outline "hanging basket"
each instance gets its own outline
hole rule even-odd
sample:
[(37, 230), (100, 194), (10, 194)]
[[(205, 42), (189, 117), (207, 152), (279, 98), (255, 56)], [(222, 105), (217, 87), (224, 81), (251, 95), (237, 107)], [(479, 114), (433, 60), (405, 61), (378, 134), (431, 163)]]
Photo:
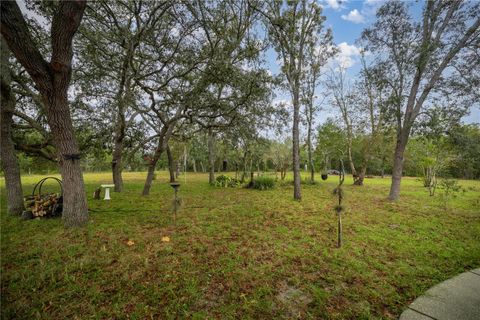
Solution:
[(324, 180), (324, 181), (328, 179), (328, 174), (326, 173), (322, 173), (321, 176), (322, 180)]
[[(26, 210), (22, 213), (22, 218), (26, 219), (30, 219), (40, 217), (44, 217), (48, 218), (52, 217), (61, 216), (63, 207), (63, 185), (61, 180), (57, 178), (53, 177), (47, 177), (40, 180), (35, 186), (33, 190), (31, 195), (29, 195), (24, 198)], [(57, 182), (60, 188), (60, 193), (42, 193), (42, 188), (45, 182), (50, 179)]]

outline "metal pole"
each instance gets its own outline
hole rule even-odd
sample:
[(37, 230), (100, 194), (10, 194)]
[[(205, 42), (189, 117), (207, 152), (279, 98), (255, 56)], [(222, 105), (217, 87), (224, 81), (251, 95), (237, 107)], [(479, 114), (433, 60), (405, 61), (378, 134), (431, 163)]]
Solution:
[(177, 200), (177, 192), (178, 188), (175, 188), (175, 193), (174, 208), (174, 225), (176, 225), (176, 221), (177, 209), (177, 205), (178, 201)]

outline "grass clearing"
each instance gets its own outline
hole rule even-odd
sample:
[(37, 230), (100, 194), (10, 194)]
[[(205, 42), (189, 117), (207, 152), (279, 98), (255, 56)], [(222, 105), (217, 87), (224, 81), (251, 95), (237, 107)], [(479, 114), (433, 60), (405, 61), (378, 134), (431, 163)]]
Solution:
[[(85, 179), (90, 211), (90, 224), (82, 230), (65, 230), (60, 219), (22, 221), (5, 213), (4, 189), (2, 189), (1, 220), (1, 314), (3, 319), (84, 319), (88, 318), (175, 319), (270, 319), (274, 318), (343, 319), (396, 318), (409, 303), (433, 285), (464, 271), (480, 266), (480, 181), (459, 181), (467, 192), (450, 201), (447, 212), (438, 197), (431, 198), (416, 178), (405, 178), (402, 182), (402, 200), (394, 203), (386, 200), (390, 179), (367, 179), (364, 187), (352, 186), (351, 178), (345, 180), (344, 247), (336, 249), (336, 215), (333, 210), (336, 201), (331, 193), (337, 182), (336, 176), (312, 185), (302, 185), (303, 202), (293, 202), (293, 185), (286, 183), (264, 191), (239, 188), (216, 188), (208, 185), (208, 175), (187, 173), (187, 184), (181, 176), (180, 196), (184, 203), (173, 226), (171, 208), (174, 190), (167, 184), (167, 172), (159, 172), (149, 197), (140, 196), (145, 173), (124, 173), (125, 192), (112, 194), (113, 201), (92, 200), (93, 191), (100, 184), (112, 181), (110, 173), (86, 173)], [(24, 192), (29, 193), (41, 176), (22, 177)], [(164, 236), (170, 237), (170, 242), (160, 241)]]

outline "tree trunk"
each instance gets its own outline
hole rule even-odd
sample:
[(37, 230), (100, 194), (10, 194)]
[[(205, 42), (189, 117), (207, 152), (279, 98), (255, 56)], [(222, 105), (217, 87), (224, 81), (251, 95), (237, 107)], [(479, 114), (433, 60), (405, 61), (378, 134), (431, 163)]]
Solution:
[[(156, 149), (153, 158), (151, 159), (148, 167), (147, 176), (142, 193), (143, 197), (149, 195), (149, 191), (150, 191), (155, 172), (156, 165), (162, 154), (165, 148), (168, 148), (168, 142), (169, 138), (168, 133), (163, 134), (165, 135), (160, 135)], [(164, 132), (169, 130), (164, 128)]]
[(166, 153), (167, 151), (168, 165), (170, 179), (170, 183), (175, 182), (175, 171), (173, 157), (171, 153), (171, 151), (168, 145), (167, 144)]
[(155, 172), (156, 162), (154, 163), (149, 164), (147, 172), (147, 177), (145, 182), (144, 187), (142, 194), (143, 196), (149, 195), (149, 190), (150, 192), (151, 187)]
[(48, 120), (59, 156), (60, 170), (63, 182), (63, 210), (62, 217), (66, 227), (75, 227), (84, 226), (88, 221), (88, 211), (82, 171), (80, 164), (80, 155), (78, 146), (75, 137), (66, 95), (66, 87), (65, 91), (59, 90), (55, 90), (49, 98), (48, 110), (51, 116)]
[(308, 161), (310, 168), (310, 178), (311, 182), (314, 182), (314, 176), (315, 172), (313, 163), (312, 148), (311, 137), (312, 125), (311, 121), (313, 120), (310, 120), (308, 124), (307, 141)]
[(363, 186), (364, 182), (364, 180), (366, 173), (366, 165), (365, 165), (361, 167), (360, 172), (354, 180), (354, 185), (361, 186)]
[(178, 159), (175, 163), (175, 178), (178, 179), (180, 174), (181, 164), (180, 166), (180, 162)]
[(159, 135), (157, 146), (154, 155), (149, 164), (148, 172), (146, 180), (142, 194), (144, 196), (148, 195), (151, 187), (152, 182), (154, 175), (155, 168), (157, 163), (165, 149), (168, 149), (168, 143), (173, 131), (175, 124), (174, 120), (169, 122), (169, 123), (164, 125), (161, 129)]
[(200, 161), (200, 164), (202, 172), (205, 173), (206, 171), (203, 161)]
[(354, 164), (352, 154), (352, 139), (351, 135), (349, 135), (347, 144), (347, 148), (348, 158), (350, 165), (352, 175), (354, 179), (354, 181), (357, 176), (357, 173)]
[(214, 135), (213, 130), (209, 127), (208, 134), (208, 142), (209, 170), (209, 183), (212, 184), (215, 182), (215, 176), (214, 172), (215, 168), (214, 169), (215, 162), (215, 158)]
[(193, 169), (194, 173), (197, 173), (196, 162), (195, 158), (194, 160), (193, 158), (192, 161)]
[(300, 164), (300, 159), (299, 148), (300, 144), (299, 139), (299, 128), (300, 116), (299, 114), (300, 110), (299, 95), (298, 90), (295, 91), (293, 102), (294, 112), (292, 134), (293, 146), (292, 150), (293, 156), (293, 164), (294, 186), (294, 200), (301, 200), (301, 187)]
[(9, 69), (7, 65), (7, 57), (4, 48), (4, 43), (2, 40), (2, 54), (1, 96), (1, 116), (0, 121), (1, 130), (0, 143), (1, 165), (4, 172), (7, 201), (7, 211), (11, 214), (20, 215), (24, 209), (23, 196), (20, 171), (18, 160), (15, 153), (14, 144), (11, 137), (11, 129), (13, 121), (12, 119), (16, 101), (15, 97), (11, 89), (10, 84)]
[(404, 153), (408, 140), (403, 131), (406, 129), (402, 129), (402, 131), (397, 139), (397, 141), (394, 156), (394, 162), (392, 172), (392, 181), (389, 196), (389, 200), (398, 200), (400, 193), (400, 187), (403, 169), (403, 159)]
[(116, 120), (122, 123), (117, 123), (117, 126), (114, 141), (114, 147), (112, 155), (112, 168), (113, 182), (115, 186), (114, 189), (115, 192), (121, 192), (123, 189), (123, 180), (122, 176), (123, 166), (123, 154), (124, 146), (123, 142), (125, 134), (125, 118), (123, 113), (119, 109), (118, 116), (123, 118), (123, 120)]
[(242, 183), (246, 180), (245, 179), (247, 168), (247, 151), (244, 151), (243, 160), (242, 158), (243, 166), (243, 170), (241, 179), (241, 183)]
[(79, 149), (76, 141), (67, 98), (67, 93), (71, 77), (71, 65), (73, 54), (72, 40), (82, 19), (86, 5), (86, 1), (61, 1), (52, 19), (51, 35), (52, 53), (50, 62), (45, 61), (32, 38), (27, 25), (16, 2), (1, 1), (1, 33), (14, 55), (33, 79), (46, 105), (47, 120), (50, 127), (58, 155), (60, 170), (63, 182), (63, 209), (62, 216), (65, 227), (77, 227), (84, 226), (88, 221), (88, 211), (83, 179), (80, 163)]
[[(122, 165), (123, 167), (122, 159), (122, 155), (117, 155), (112, 157), (112, 172), (114, 187), (114, 191), (117, 192), (122, 192), (123, 190), (123, 181), (122, 174), (123, 170)], [(118, 150), (119, 149), (115, 149), (114, 152)], [(118, 151), (121, 152), (123, 151)]]
[(254, 173), (252, 170), (250, 173), (250, 180), (248, 185), (251, 189), (253, 187), (254, 183)]
[(123, 160), (124, 142), (126, 126), (125, 113), (125, 106), (126, 96), (130, 91), (130, 79), (127, 79), (127, 74), (130, 62), (132, 58), (132, 49), (129, 47), (122, 66), (119, 88), (119, 90), (116, 96), (117, 108), (117, 113), (115, 126), (114, 145), (112, 156), (112, 171), (114, 187), (114, 192), (121, 192), (123, 189), (123, 180), (122, 176), (123, 166)]
[(383, 180), (384, 176), (384, 171), (385, 161), (385, 157), (382, 157), (381, 168), (381, 177)]

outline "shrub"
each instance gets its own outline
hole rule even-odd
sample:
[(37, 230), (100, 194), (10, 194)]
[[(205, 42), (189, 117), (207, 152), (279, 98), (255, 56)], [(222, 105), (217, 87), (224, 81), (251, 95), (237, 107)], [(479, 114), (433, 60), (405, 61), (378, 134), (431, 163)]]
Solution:
[(271, 189), (275, 187), (275, 179), (272, 177), (265, 176), (261, 176), (254, 179), (253, 183), (252, 188), (262, 190)]
[(308, 177), (309, 178), (305, 178), (301, 180), (301, 184), (308, 185), (317, 185), (318, 183), (319, 182), (315, 180), (313, 181)]
[[(321, 183), (317, 180), (312, 181), (310, 178), (304, 178), (300, 180), (301, 185), (317, 185)], [(282, 186), (293, 186), (294, 184), (294, 180), (283, 180), (285, 181), (280, 181), (279, 185)]]
[(458, 184), (458, 180), (445, 178), (440, 181), (440, 188), (443, 189), (443, 193), (441, 195), (441, 199), (445, 208), (446, 209), (447, 209), (449, 200), (452, 198), (456, 198), (458, 193), (461, 192), (465, 193), (467, 191), (459, 185)]
[(224, 175), (221, 175), (217, 177), (214, 184), (217, 187), (230, 187), (234, 188), (240, 186), (241, 184), (241, 182), (237, 179), (229, 177)]

